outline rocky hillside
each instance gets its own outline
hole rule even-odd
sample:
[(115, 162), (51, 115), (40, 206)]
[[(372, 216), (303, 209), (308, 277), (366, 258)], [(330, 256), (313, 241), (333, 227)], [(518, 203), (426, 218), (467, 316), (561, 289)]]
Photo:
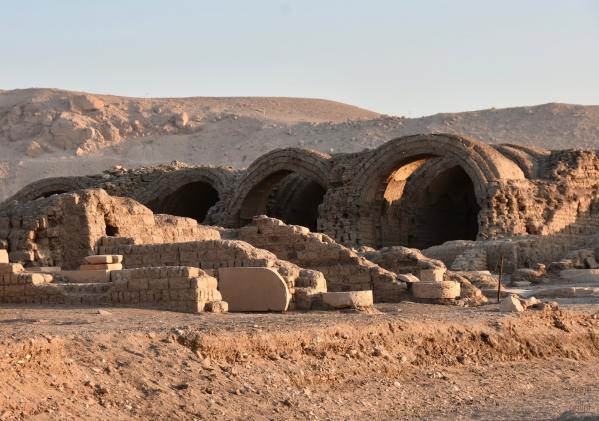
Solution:
[(7, 197), (26, 184), (40, 178), (59, 175), (77, 175), (98, 172), (117, 164), (132, 166), (178, 160), (196, 164), (230, 165), (243, 168), (261, 154), (278, 147), (299, 146), (330, 152), (352, 152), (374, 147), (394, 137), (424, 132), (448, 132), (464, 134), (491, 143), (511, 143), (548, 148), (599, 148), (599, 106), (556, 104), (437, 115), (413, 119), (387, 116), (337, 102), (317, 99), (251, 97), (152, 99), (131, 98), (47, 89), (0, 91), (0, 200)]

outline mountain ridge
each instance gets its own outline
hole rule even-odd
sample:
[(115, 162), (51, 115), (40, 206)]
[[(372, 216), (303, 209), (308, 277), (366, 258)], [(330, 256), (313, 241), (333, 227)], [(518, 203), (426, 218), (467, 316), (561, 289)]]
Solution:
[(599, 150), (599, 105), (580, 105), (553, 102), (534, 106), (498, 108), (457, 113), (442, 113), (416, 118), (384, 115), (358, 107), (324, 99), (280, 97), (195, 97), (160, 99), (136, 98), (52, 89), (29, 88), (20, 90), (0, 91), (0, 201), (9, 196), (28, 183), (44, 177), (97, 173), (115, 165), (135, 166), (156, 164), (177, 160), (196, 165), (228, 165), (239, 168), (247, 167), (257, 157), (275, 148), (290, 147), (305, 147), (329, 153), (354, 152), (376, 147), (392, 138), (419, 133), (456, 133), (489, 143), (505, 143), (549, 149), (586, 148)]

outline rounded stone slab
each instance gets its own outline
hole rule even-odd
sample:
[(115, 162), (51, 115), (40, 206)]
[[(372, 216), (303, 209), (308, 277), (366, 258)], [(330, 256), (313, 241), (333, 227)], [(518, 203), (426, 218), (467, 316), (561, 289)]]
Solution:
[(461, 292), (460, 284), (458, 282), (448, 281), (444, 281), (440, 282), (417, 282), (412, 284), (412, 293), (415, 298), (432, 299), (453, 299), (459, 297)]
[(358, 308), (373, 307), (373, 295), (371, 290), (364, 290), (363, 291), (331, 292), (322, 293), (322, 302), (325, 306), (336, 309), (347, 308)]
[(286, 311), (290, 301), (291, 295), (282, 277), (273, 269), (262, 267), (233, 267), (218, 269), (218, 284), (223, 300), (227, 302), (229, 312), (245, 312)]

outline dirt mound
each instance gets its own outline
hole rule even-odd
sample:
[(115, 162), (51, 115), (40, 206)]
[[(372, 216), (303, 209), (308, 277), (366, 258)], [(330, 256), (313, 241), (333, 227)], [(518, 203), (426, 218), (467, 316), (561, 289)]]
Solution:
[(436, 115), (419, 118), (389, 117), (338, 102), (316, 99), (252, 97), (143, 99), (49, 89), (26, 89), (0, 92), (0, 201), (27, 184), (43, 177), (94, 174), (114, 165), (136, 166), (178, 160), (196, 164), (230, 165), (240, 168), (248, 166), (255, 158), (275, 148), (288, 147), (304, 147), (327, 152), (356, 152), (377, 146), (395, 137), (421, 133), (458, 133), (491, 143), (508, 143), (552, 149), (567, 148), (599, 148), (599, 106), (556, 104)]
[(584, 311), (533, 311), (521, 316), (504, 316), (492, 310), (480, 311), (408, 303), (382, 306), (377, 314), (343, 313), (240, 314), (196, 316), (148, 310), (114, 309), (101, 313), (92, 309), (29, 308), (19, 310), (0, 308), (3, 353), (0, 359), (0, 371), (6, 383), (0, 398), (0, 418), (5, 419), (91, 418), (96, 419), (334, 419), (390, 418), (415, 419), (481, 419), (475, 414), (485, 414), (484, 419), (553, 419), (564, 412), (598, 411), (594, 398), (599, 390), (599, 375), (595, 369), (599, 356), (596, 339), (599, 321)]

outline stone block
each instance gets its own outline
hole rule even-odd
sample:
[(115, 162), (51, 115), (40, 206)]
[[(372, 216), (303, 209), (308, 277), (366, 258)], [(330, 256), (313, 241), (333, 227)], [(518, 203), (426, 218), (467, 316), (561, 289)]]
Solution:
[(173, 278), (169, 278), (169, 289), (173, 290), (176, 289), (186, 289), (190, 288), (191, 283), (189, 278), (185, 277), (177, 277)]
[(208, 276), (202, 276), (204, 277), (200, 277), (192, 278), (190, 282), (191, 287), (199, 289), (217, 289), (218, 285), (218, 282), (216, 278)]
[(212, 302), (207, 302), (204, 308), (205, 311), (215, 313), (224, 313), (228, 312), (228, 303), (225, 301), (210, 301)]
[(149, 282), (148, 287), (151, 290), (165, 290), (169, 288), (169, 279), (167, 278), (158, 278), (154, 279), (149, 279), (148, 282)]
[(82, 271), (88, 271), (103, 270), (107, 271), (116, 270), (122, 270), (124, 266), (120, 263), (105, 263), (103, 264), (85, 264), (81, 265), (79, 269)]
[(500, 307), (500, 312), (523, 312), (524, 308), (518, 297), (514, 295), (510, 295), (503, 300)]
[(30, 267), (26, 268), (27, 272), (42, 273), (56, 273), (62, 271), (61, 267), (57, 266), (41, 266), (39, 267)]
[(228, 302), (230, 312), (273, 311), (286, 311), (289, 305), (291, 295), (286, 284), (280, 274), (272, 269), (260, 267), (234, 267), (230, 268), (221, 268), (218, 272), (219, 277), (218, 281), (219, 289), (222, 295), (224, 301)]
[(131, 279), (128, 283), (128, 290), (147, 290), (149, 284), (148, 279), (143, 278), (140, 278), (136, 279)]
[(90, 256), (85, 256), (84, 260), (86, 264), (93, 264), (91, 265), (100, 264), (122, 263), (123, 259), (123, 255), (94, 255)]
[(24, 284), (22, 285), (6, 285), (4, 288), (4, 294), (8, 296), (23, 296), (25, 293), (25, 286)]
[(599, 282), (599, 269), (570, 269), (566, 270), (562, 270), (560, 273), (560, 278), (564, 279), (570, 282), (577, 283), (595, 283)]
[(454, 299), (460, 296), (461, 291), (459, 282), (447, 281), (442, 281), (440, 282), (416, 282), (412, 284), (412, 293), (415, 298), (430, 299)]
[(16, 252), (11, 252), (9, 255), (10, 260), (16, 262), (30, 262), (34, 261), (34, 252), (32, 251), (14, 251)]
[(71, 271), (62, 271), (58, 273), (63, 276), (72, 282), (79, 283), (87, 283), (106, 282), (110, 282), (110, 271), (106, 270), (87, 270), (83, 271), (79, 270), (75, 270)]
[(585, 267), (591, 269), (595, 269), (599, 268), (599, 265), (596, 260), (595, 257), (591, 256), (590, 257), (586, 257), (584, 260)]
[(23, 272), (24, 269), (22, 265), (18, 263), (0, 263), (0, 274), (7, 274), (18, 273)]
[(446, 269), (444, 268), (430, 268), (428, 269), (421, 269), (419, 272), (419, 277), (420, 281), (425, 283), (432, 282), (443, 282)]
[(321, 293), (323, 306), (336, 309), (347, 308), (364, 308), (373, 306), (373, 295), (371, 290), (367, 290), (363, 291), (332, 292)]

